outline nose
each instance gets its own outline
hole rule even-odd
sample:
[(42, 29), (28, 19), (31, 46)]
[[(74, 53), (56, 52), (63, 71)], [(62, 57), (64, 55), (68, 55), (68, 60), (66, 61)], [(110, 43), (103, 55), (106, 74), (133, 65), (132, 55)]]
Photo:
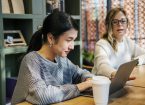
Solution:
[(74, 41), (72, 41), (69, 46), (70, 51), (71, 50), (74, 50)]
[(119, 27), (121, 25), (123, 25), (121, 21), (118, 21), (118, 23)]
[(118, 22), (118, 25), (122, 25), (122, 23), (120, 22)]

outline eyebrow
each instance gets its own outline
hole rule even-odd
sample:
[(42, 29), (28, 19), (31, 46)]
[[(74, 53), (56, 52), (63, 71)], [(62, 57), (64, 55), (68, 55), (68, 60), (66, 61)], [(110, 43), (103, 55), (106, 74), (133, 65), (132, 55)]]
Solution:
[(119, 19), (112, 19), (115, 20), (119, 20), (126, 19), (128, 18), (123, 18)]

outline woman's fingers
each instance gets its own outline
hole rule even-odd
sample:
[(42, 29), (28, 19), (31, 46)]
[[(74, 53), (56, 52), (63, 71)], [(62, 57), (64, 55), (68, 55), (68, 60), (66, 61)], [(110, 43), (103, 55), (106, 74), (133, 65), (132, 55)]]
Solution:
[(135, 78), (137, 77), (129, 77), (128, 81), (133, 80), (137, 79)]

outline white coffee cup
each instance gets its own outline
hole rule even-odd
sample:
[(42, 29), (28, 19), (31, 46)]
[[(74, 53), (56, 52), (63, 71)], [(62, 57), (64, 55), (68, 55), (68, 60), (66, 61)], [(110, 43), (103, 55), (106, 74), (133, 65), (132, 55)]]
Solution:
[(111, 81), (110, 82), (109, 78), (102, 76), (93, 76), (92, 81), (93, 79), (93, 94), (95, 105), (108, 105), (109, 91), (109, 89)]

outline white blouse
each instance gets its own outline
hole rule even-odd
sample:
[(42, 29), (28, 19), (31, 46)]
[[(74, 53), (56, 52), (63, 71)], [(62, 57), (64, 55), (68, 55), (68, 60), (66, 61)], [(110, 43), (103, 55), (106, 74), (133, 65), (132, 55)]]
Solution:
[(94, 74), (103, 75), (109, 77), (110, 77), (112, 72), (117, 71), (117, 70), (120, 65), (133, 59), (139, 58), (139, 63), (140, 65), (144, 63), (145, 63), (145, 49), (144, 49), (140, 47), (136, 44), (130, 39), (126, 37), (124, 37), (123, 41), (117, 44), (117, 46), (118, 48), (116, 53), (108, 41), (104, 39), (101, 39), (96, 43), (95, 50), (94, 66), (92, 70), (93, 75)]

